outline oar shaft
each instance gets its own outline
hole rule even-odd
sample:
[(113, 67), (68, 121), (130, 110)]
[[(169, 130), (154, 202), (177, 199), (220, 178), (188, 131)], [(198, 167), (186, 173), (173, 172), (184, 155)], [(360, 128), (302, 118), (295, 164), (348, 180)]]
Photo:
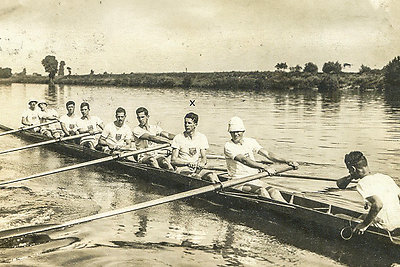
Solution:
[(160, 149), (168, 146), (171, 144), (164, 144), (162, 145), (156, 146), (149, 148), (130, 152), (124, 153), (120, 155), (113, 156), (109, 156), (102, 158), (85, 162), (73, 165), (60, 168), (53, 170), (40, 173), (8, 181), (2, 182), (1, 181), (0, 186), (18, 182), (23, 181), (30, 180), (36, 178), (53, 174), (62, 172), (79, 168), (87, 166), (105, 162), (120, 158), (123, 158), (135, 155), (152, 151)]
[(84, 134), (75, 135), (57, 139), (53, 139), (25, 146), (16, 148), (8, 149), (9, 150), (0, 151), (0, 155), (3, 154), (9, 153), (22, 150), (36, 147), (50, 144), (59, 142), (71, 140), (79, 138), (90, 135), (89, 133), (82, 133)]
[(9, 134), (16, 133), (22, 131), (33, 129), (37, 127), (45, 126), (51, 124), (58, 122), (60, 121), (58, 120), (51, 120), (51, 121), (36, 125), (35, 125), (24, 127), (17, 129), (11, 130), (4, 132), (0, 133), (0, 137), (1, 136)]
[[(0, 237), (2, 239), (21, 236), (29, 234), (34, 234), (42, 232), (54, 230), (82, 223), (100, 219), (121, 214), (138, 210), (182, 199), (201, 194), (214, 191), (226, 187), (230, 187), (265, 177), (270, 175), (266, 172), (265, 172), (254, 175), (248, 176), (243, 178), (230, 180), (220, 183), (208, 185), (203, 187), (183, 192), (168, 196), (162, 198), (141, 203), (130, 206), (124, 208), (113, 210), (106, 212), (82, 218), (69, 221), (59, 225), (49, 226), (49, 227), (31, 231), (29, 232), (19, 233), (15, 235), (4, 236)], [(287, 167), (282, 169), (278, 170), (278, 173), (294, 169), (291, 167)]]

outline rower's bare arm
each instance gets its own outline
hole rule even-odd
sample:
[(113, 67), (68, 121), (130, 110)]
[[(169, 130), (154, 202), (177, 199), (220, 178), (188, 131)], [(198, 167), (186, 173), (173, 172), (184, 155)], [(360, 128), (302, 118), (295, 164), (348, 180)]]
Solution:
[(297, 168), (299, 164), (297, 162), (289, 160), (287, 160), (283, 158), (277, 156), (273, 153), (265, 150), (266, 149), (261, 148), (258, 152), (258, 154), (264, 157), (273, 162), (282, 163), (284, 163), (294, 167)]
[(240, 154), (235, 156), (234, 160), (241, 162), (243, 164), (252, 168), (264, 169), (267, 166), (265, 165), (257, 162), (253, 160), (248, 157), (247, 157), (242, 154)]
[(160, 136), (161, 136), (170, 140), (174, 140), (173, 139), (175, 136), (175, 134), (170, 133), (166, 131), (162, 131), (160, 134)]
[(140, 139), (148, 140), (153, 142), (162, 144), (163, 143), (170, 143), (170, 140), (164, 137), (160, 136), (156, 136), (146, 133), (144, 133), (144, 134), (140, 136)]
[(22, 117), (21, 122), (23, 125), (29, 126), (32, 124), (28, 123), (28, 122), (26, 118), (27, 117)]
[(61, 127), (65, 135), (68, 136), (70, 135), (70, 132), (67, 128), (65, 124), (66, 123), (60, 122)]
[(200, 149), (200, 156), (199, 167), (204, 168), (207, 164), (206, 149)]
[(181, 167), (183, 166), (187, 166), (188, 164), (184, 161), (182, 160), (178, 157), (179, 153), (179, 149), (177, 148), (173, 148), (172, 153), (171, 160), (171, 164), (175, 166)]
[(383, 207), (383, 204), (381, 200), (378, 196), (375, 195), (373, 196), (368, 197), (365, 199), (371, 203), (371, 207), (366, 217), (363, 222), (362, 222), (355, 227), (353, 231), (357, 233), (362, 234), (368, 227), (371, 224), (378, 214)]
[(348, 176), (338, 179), (336, 183), (338, 187), (338, 188), (342, 189), (346, 189), (348, 185), (349, 185), (352, 180), (351, 176), (349, 174)]

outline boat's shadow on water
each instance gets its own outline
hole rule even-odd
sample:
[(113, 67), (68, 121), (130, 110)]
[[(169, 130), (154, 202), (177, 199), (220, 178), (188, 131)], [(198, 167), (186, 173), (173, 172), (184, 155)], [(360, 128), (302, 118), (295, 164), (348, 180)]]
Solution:
[[(400, 246), (392, 244), (388, 240), (387, 244), (378, 243), (374, 243), (363, 236), (356, 236), (347, 241), (342, 239), (339, 233), (328, 231), (329, 227), (324, 228), (307, 222), (302, 222), (290, 219), (281, 214), (270, 212), (268, 213), (264, 211), (260, 214), (256, 211), (242, 209), (238, 210), (228, 208), (201, 198), (189, 198), (184, 201), (197, 209), (216, 214), (221, 218), (234, 224), (241, 225), (245, 225), (272, 237), (280, 243), (285, 244), (309, 251), (332, 259), (343, 264), (351, 266), (390, 266), (394, 263), (400, 263)], [(168, 195), (176, 192), (166, 187), (150, 184), (139, 179), (134, 181), (138, 190), (164, 195)], [(214, 253), (225, 251), (228, 249), (219, 250), (214, 248)]]

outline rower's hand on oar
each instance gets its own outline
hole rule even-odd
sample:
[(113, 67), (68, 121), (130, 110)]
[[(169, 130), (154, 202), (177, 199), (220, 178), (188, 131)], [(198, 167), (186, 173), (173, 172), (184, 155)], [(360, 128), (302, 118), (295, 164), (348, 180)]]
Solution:
[(353, 232), (359, 235), (365, 234), (364, 233), (368, 227), (368, 225), (365, 225), (362, 221), (362, 223), (357, 224), (353, 230)]
[(299, 168), (299, 163), (295, 161), (291, 161), (287, 162), (288, 165), (292, 167), (296, 170)]
[(277, 173), (275, 172), (277, 172), (275, 168), (269, 166), (265, 166), (262, 170), (266, 172), (270, 175), (273, 175)]

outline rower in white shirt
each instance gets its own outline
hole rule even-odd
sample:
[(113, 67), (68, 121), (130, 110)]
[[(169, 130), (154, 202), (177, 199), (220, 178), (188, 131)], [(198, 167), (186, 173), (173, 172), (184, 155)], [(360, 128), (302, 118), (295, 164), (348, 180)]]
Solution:
[(125, 123), (126, 115), (126, 110), (121, 107), (117, 108), (115, 115), (116, 120), (112, 122), (107, 124), (101, 134), (97, 148), (98, 148), (104, 152), (108, 153), (113, 152), (117, 152), (131, 149), (132, 132), (129, 126)]
[(60, 121), (61, 127), (65, 135), (65, 136), (69, 136), (78, 134), (77, 121), (79, 117), (75, 115), (75, 102), (73, 101), (68, 101), (66, 104), (67, 114), (64, 115), (60, 117)]
[(89, 148), (94, 149), (98, 142), (98, 135), (96, 136), (93, 134), (96, 132), (104, 129), (104, 125), (101, 119), (96, 116), (92, 116), (88, 113), (90, 113), (90, 108), (89, 103), (85, 102), (83, 102), (80, 106), (80, 110), (82, 114), (82, 115), (77, 121), (77, 125), (78, 131), (80, 134), (84, 133), (88, 133), (92, 134), (90, 136), (86, 136), (81, 138), (80, 143), (81, 145)]
[[(298, 167), (298, 163), (281, 158), (266, 150), (254, 139), (244, 137), (245, 128), (242, 120), (238, 117), (232, 117), (228, 125), (228, 131), (231, 136), (231, 140), (224, 145), (224, 150), (229, 178), (236, 179), (256, 174), (261, 171), (265, 171), (273, 175), (277, 171), (272, 167), (256, 161), (254, 155), (256, 153), (273, 162), (284, 163), (294, 167)], [(256, 193), (262, 196), (267, 197), (284, 202), (286, 202), (279, 191), (260, 180), (255, 180), (236, 187), (245, 192), (251, 192)]]
[[(29, 107), (24, 111), (22, 115), (21, 122), (23, 126), (29, 126), (36, 125), (40, 124), (40, 120), (38, 112), (37, 103), (39, 101), (32, 99), (30, 99), (28, 103)], [(40, 127), (37, 127), (33, 129), (33, 131), (38, 132), (40, 131)]]

